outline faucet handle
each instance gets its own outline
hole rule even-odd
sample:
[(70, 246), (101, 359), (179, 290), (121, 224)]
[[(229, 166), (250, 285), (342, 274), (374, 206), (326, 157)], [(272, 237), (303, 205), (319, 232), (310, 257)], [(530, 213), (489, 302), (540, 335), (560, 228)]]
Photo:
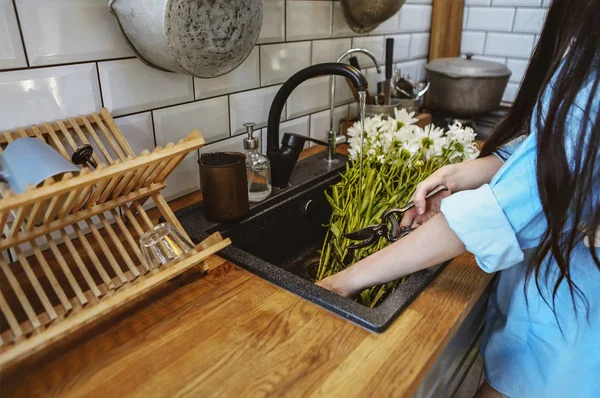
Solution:
[(297, 134), (291, 133), (284, 133), (282, 140), (282, 145), (287, 146), (293, 149), (299, 154), (303, 149), (306, 141), (310, 141), (323, 146), (328, 146), (328, 143), (320, 140), (305, 136)]

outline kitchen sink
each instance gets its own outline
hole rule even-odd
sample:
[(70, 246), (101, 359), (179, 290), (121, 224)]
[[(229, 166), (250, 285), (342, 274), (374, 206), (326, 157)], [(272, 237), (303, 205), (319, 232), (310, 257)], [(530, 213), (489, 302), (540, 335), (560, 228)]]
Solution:
[(221, 256), (266, 280), (306, 299), (370, 331), (383, 332), (393, 320), (428, 284), (441, 271), (443, 264), (411, 275), (376, 308), (369, 308), (352, 300), (338, 295), (314, 285), (313, 280), (318, 262), (318, 251), (321, 247), (326, 233), (325, 225), (331, 213), (331, 209), (324, 195), (325, 190), (338, 181), (343, 162), (335, 167), (325, 166), (320, 156), (315, 156), (299, 163), (292, 182), (293, 187), (276, 193), (267, 201), (253, 207), (248, 217), (236, 223), (211, 223), (205, 219), (203, 209), (198, 205), (176, 213), (183, 227), (194, 241), (199, 242), (208, 235), (217, 231), (230, 238), (234, 244), (220, 252)]

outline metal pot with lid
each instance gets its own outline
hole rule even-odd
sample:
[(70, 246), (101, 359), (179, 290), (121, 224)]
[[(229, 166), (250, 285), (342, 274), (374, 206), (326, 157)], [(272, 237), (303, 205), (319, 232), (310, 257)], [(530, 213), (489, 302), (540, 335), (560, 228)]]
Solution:
[(499, 107), (510, 76), (511, 72), (504, 64), (472, 58), (472, 54), (466, 54), (466, 58), (442, 58), (433, 60), (425, 66), (427, 77), (431, 85), (429, 92), (430, 105), (434, 110), (457, 117), (471, 117), (491, 112)]

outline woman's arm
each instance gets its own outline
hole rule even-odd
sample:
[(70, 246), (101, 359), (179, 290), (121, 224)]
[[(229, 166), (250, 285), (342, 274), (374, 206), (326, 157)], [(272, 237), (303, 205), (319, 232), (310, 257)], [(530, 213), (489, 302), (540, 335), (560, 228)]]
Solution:
[(318, 283), (321, 286), (347, 297), (352, 297), (368, 287), (385, 283), (438, 264), (450, 259), (466, 251), (465, 246), (449, 226), (443, 214), (440, 213), (410, 234), (393, 244), (377, 252), (346, 269)]

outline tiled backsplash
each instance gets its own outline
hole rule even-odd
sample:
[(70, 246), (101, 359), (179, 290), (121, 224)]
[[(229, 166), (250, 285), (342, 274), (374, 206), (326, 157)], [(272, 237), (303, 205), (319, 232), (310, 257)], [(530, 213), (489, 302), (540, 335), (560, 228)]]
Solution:
[[(179, 140), (195, 128), (200, 129), (208, 143), (201, 151), (242, 150), (243, 122), (257, 122), (264, 146), (265, 126), (270, 105), (280, 85), (296, 71), (311, 64), (335, 61), (340, 54), (353, 47), (366, 47), (383, 63), (385, 37), (395, 37), (395, 65), (422, 81), (429, 46), (432, 0), (408, 0), (399, 12), (368, 35), (359, 35), (349, 29), (343, 18), (339, 2), (330, 0), (263, 0), (264, 18), (258, 45), (242, 65), (227, 75), (212, 79), (199, 79), (184, 75), (162, 72), (148, 67), (136, 59), (109, 12), (106, 0), (0, 0), (0, 131), (97, 111), (103, 106), (109, 109), (136, 151)], [(306, 81), (293, 92), (282, 115), (282, 130), (325, 139), (329, 126), (328, 77)], [(189, 156), (167, 180), (166, 197), (171, 199), (199, 188), (198, 153)], [(335, 115), (336, 121), (348, 115), (353, 98), (344, 80), (338, 77)], [(359, 60), (372, 87), (384, 76), (377, 76), (373, 63), (360, 55)]]
[(503, 97), (505, 102), (512, 102), (516, 95), (543, 24), (546, 13), (550, 0), (465, 0), (465, 6), (461, 50), (462, 54), (469, 53), (475, 54), (475, 58), (487, 59), (503, 63), (513, 72)]

